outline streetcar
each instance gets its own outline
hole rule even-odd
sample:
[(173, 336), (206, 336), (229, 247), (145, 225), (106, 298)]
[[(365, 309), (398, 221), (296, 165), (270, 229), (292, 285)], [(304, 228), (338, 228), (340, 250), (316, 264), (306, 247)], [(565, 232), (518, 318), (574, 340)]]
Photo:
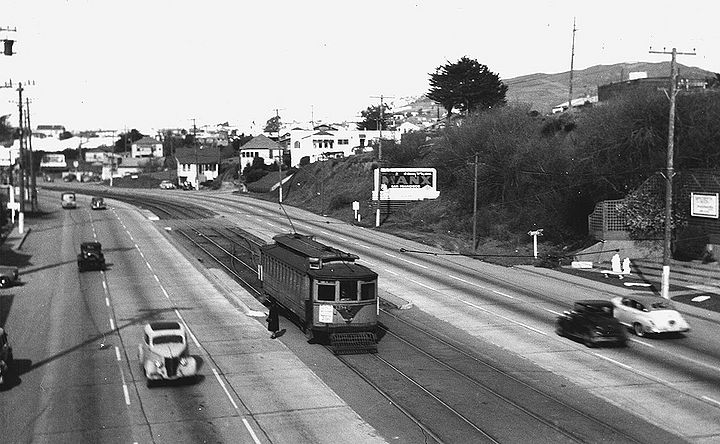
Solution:
[(303, 331), (316, 342), (330, 344), (336, 354), (366, 352), (377, 353), (377, 318), (379, 306), (377, 286), (378, 274), (357, 262), (358, 256), (318, 242), (312, 236), (296, 234), (280, 234), (273, 237), (274, 242), (260, 247), (260, 262), (258, 268), (258, 277), (262, 283), (264, 295), (268, 302), (279, 304), (297, 321)]

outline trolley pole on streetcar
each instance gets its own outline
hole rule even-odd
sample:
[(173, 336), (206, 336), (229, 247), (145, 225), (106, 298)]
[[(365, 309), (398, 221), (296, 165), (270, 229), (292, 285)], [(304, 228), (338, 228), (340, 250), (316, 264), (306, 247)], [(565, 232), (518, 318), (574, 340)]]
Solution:
[(674, 160), (674, 137), (675, 115), (677, 88), (677, 81), (676, 58), (677, 54), (688, 55), (695, 55), (695, 53), (678, 53), (675, 47), (671, 52), (664, 51), (654, 51), (650, 49), (649, 53), (664, 54), (671, 54), (671, 69), (669, 98), (670, 102), (668, 134), (666, 179), (665, 218), (663, 256), (663, 264), (661, 290), (661, 296), (666, 299), (669, 299), (669, 288), (670, 266), (672, 227), (672, 199), (674, 168), (673, 164)]

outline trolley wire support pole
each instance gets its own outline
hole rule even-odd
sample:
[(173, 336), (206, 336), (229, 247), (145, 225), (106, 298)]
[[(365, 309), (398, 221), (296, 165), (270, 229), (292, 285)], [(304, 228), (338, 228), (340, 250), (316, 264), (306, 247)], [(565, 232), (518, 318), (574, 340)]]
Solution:
[(473, 212), (473, 252), (475, 252), (477, 247), (477, 209), (478, 187), (478, 154), (479, 153), (475, 152), (474, 159), (474, 189)]
[(674, 137), (675, 115), (677, 88), (677, 81), (676, 58), (677, 54), (688, 55), (695, 55), (695, 53), (679, 53), (675, 47), (671, 52), (664, 51), (654, 51), (650, 49), (649, 53), (664, 54), (671, 54), (671, 65), (670, 88), (669, 97), (670, 101), (667, 154), (666, 188), (665, 205), (665, 218), (663, 256), (663, 264), (661, 290), (661, 296), (666, 299), (669, 299), (670, 257), (671, 253), (672, 221), (672, 199), (674, 168), (673, 164), (674, 158)]
[(19, 190), (20, 194), (19, 199), (19, 222), (18, 229), (20, 234), (24, 233), (24, 223), (25, 201), (25, 168), (24, 135), (24, 126), (23, 111), (22, 94), (23, 88), (20, 82), (17, 89), (19, 96), (18, 104), (19, 116), (19, 128), (20, 132), (19, 143), (19, 157), (18, 161), (19, 173)]
[(380, 96), (371, 96), (371, 98), (376, 98), (380, 99), (379, 110), (378, 109), (380, 117), (377, 127), (379, 131), (378, 146), (378, 161), (382, 161), (382, 129), (384, 125), (384, 98), (394, 98), (394, 96), (385, 96), (381, 94)]
[(29, 185), (31, 189), (30, 193), (31, 205), (31, 211), (35, 214), (38, 209), (37, 186), (34, 156), (32, 145), (32, 129), (30, 117), (30, 99), (26, 97), (26, 120), (28, 132), (28, 148), (30, 160), (30, 181)]
[(573, 83), (574, 61), (575, 38), (576, 30), (576, 21), (574, 16), (573, 21), (572, 39), (571, 54), (571, 61), (569, 75), (569, 94), (568, 107), (567, 109), (570, 114), (573, 110), (572, 102), (573, 98)]

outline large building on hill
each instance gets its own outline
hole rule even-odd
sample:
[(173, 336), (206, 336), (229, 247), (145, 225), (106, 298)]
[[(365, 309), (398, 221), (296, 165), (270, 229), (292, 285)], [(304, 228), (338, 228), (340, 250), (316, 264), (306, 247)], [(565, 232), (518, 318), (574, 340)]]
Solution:
[(362, 130), (342, 128), (328, 125), (321, 125), (309, 130), (296, 128), (291, 130), (287, 140), (291, 166), (297, 166), (304, 162), (310, 163), (335, 158), (347, 157), (360, 152), (371, 151), (379, 139), (401, 141), (402, 132), (395, 130)]

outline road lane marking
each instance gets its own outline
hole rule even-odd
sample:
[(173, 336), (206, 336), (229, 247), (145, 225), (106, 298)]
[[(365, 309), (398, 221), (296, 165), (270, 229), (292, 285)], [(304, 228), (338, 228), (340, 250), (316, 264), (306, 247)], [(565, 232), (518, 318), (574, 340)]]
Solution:
[(115, 346), (115, 349), (117, 361), (121, 361), (121, 357), (119, 347), (117, 346)]
[(232, 397), (221, 378), (220, 377), (218, 371), (214, 368), (212, 368), (212, 371), (216, 378), (219, 383), (226, 394), (232, 405), (236, 410), (238, 410), (238, 406)]
[(201, 347), (197, 339), (178, 310), (174, 308), (174, 311), (185, 327), (188, 333), (195, 344), (197, 348), (201, 348)]
[(110, 307), (110, 302), (108, 298), (106, 296), (105, 300), (106, 306), (109, 307)]
[(720, 406), (720, 401), (718, 401), (714, 399), (707, 396), (702, 396), (702, 399), (704, 399), (717, 405)]
[(544, 336), (548, 336), (546, 333), (527, 324), (514, 320), (510, 318), (491, 311), (485, 308), (471, 302), (460, 299), (457, 299), (462, 303), (466, 304), (490, 314), (508, 321), (514, 324), (519, 325), (525, 328), (540, 334)]
[(254, 431), (247, 420), (243, 417), (242, 419), (243, 423), (253, 439), (254, 443), (257, 444), (261, 444), (261, 443)]
[(428, 267), (424, 265), (408, 260), (401, 258), (395, 255), (389, 254), (391, 253), (383, 253), (387, 256), (403, 261), (424, 269), (428, 269)]
[(439, 290), (412, 279), (408, 279), (409, 281), (426, 288), (432, 291), (439, 291)]
[(114, 321), (112, 318), (109, 319), (110, 323), (111, 331), (114, 331), (115, 330), (115, 326)]
[(106, 283), (104, 279), (102, 282), (102, 284), (104, 289), (107, 293), (108, 288)]
[(388, 269), (385, 269), (383, 270), (391, 274), (396, 276), (400, 274), (398, 273), (397, 273)]
[(359, 262), (363, 262), (371, 266), (376, 266), (377, 264), (368, 261), (363, 259), (359, 259)]

